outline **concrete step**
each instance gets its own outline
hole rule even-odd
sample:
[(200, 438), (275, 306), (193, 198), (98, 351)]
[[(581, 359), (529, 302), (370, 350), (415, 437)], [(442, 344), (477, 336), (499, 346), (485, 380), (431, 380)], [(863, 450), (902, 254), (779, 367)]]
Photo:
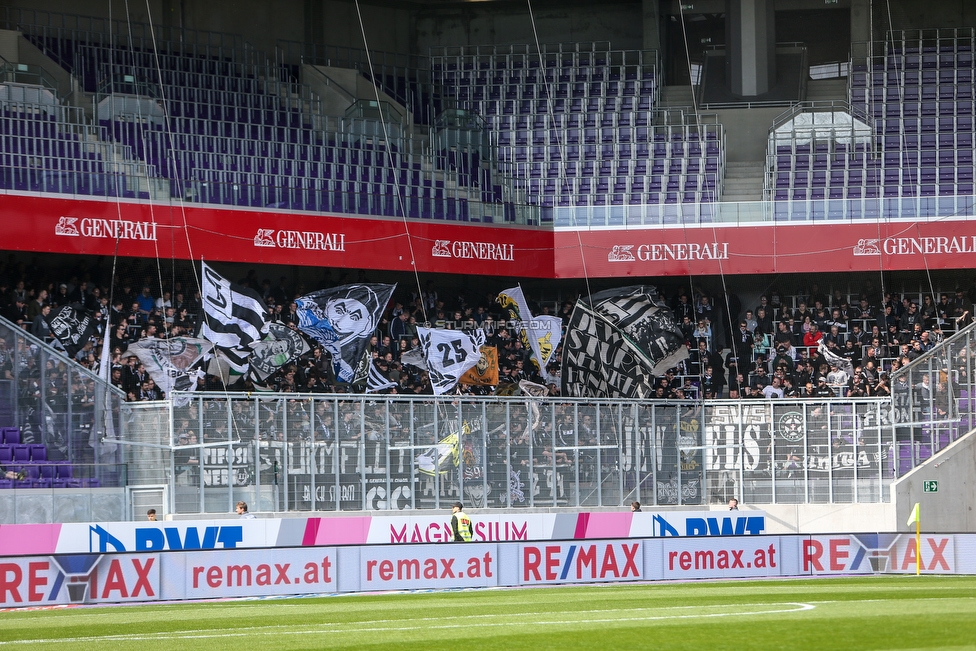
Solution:
[(726, 167), (721, 200), (729, 202), (735, 202), (758, 201), (762, 199), (765, 169), (765, 164), (761, 161), (739, 161), (726, 163)]

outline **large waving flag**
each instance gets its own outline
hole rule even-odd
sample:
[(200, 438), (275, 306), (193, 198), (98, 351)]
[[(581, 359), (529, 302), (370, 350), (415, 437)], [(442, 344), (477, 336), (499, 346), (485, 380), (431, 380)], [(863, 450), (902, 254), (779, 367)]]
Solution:
[(84, 310), (77, 310), (69, 305), (63, 305), (55, 311), (51, 311), (46, 319), (53, 335), (64, 347), (69, 356), (73, 357), (95, 333), (97, 324), (94, 313)]
[(332, 356), (336, 380), (348, 383), (356, 380), (356, 370), (359, 366), (366, 346), (377, 326), (396, 285), (375, 285), (356, 284), (318, 291), (297, 299), (299, 322), (299, 329), (320, 343)]
[(577, 301), (567, 331), (562, 360), (562, 375), (563, 395), (578, 397), (617, 398), (646, 398), (652, 396), (655, 375), (660, 375), (689, 356), (683, 337), (672, 311), (662, 303), (655, 288), (650, 286), (632, 286), (600, 292)]
[(255, 342), (263, 340), (268, 333), (268, 313), (260, 295), (252, 289), (232, 283), (221, 276), (206, 264), (202, 262), (202, 298), (204, 314), (200, 335), (220, 348), (225, 349), (244, 348)]
[(257, 380), (262, 381), (272, 374), (279, 368), (306, 353), (310, 350), (309, 345), (299, 331), (279, 323), (271, 323), (268, 328), (269, 334), (263, 341), (251, 343), (251, 353), (249, 360), (251, 373)]
[(562, 322), (560, 318), (546, 315), (540, 316), (533, 316), (521, 288), (518, 286), (502, 291), (497, 298), (498, 303), (507, 311), (510, 319), (518, 323), (520, 337), (523, 345), (532, 352), (532, 359), (539, 369), (543, 377), (547, 379), (546, 368), (560, 342), (562, 334)]
[(172, 390), (191, 391), (196, 389), (198, 376), (202, 376), (202, 372), (193, 369), (194, 365), (202, 359), (212, 348), (211, 342), (199, 338), (177, 337), (168, 339), (144, 339), (129, 345), (126, 354), (133, 354), (144, 364), (147, 371), (160, 389), (168, 395)]
[(498, 352), (496, 346), (486, 346), (484, 345), (480, 347), (480, 355), (479, 359), (474, 366), (459, 377), (459, 383), (463, 384), (479, 386), (496, 386), (499, 382)]
[(486, 337), (483, 330), (452, 330), (418, 327), (418, 336), (433, 390), (436, 395), (440, 395), (448, 391), (457, 384), (460, 377), (476, 365), (481, 358), (480, 347), (484, 345)]

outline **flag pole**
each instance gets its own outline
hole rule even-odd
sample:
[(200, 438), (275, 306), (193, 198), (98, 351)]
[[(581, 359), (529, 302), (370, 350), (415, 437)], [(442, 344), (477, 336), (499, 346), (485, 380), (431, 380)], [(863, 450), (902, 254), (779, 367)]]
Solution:
[(920, 525), (920, 506), (916, 503), (916, 518), (915, 522), (916, 528), (916, 575), (919, 576), (921, 572), (921, 548)]

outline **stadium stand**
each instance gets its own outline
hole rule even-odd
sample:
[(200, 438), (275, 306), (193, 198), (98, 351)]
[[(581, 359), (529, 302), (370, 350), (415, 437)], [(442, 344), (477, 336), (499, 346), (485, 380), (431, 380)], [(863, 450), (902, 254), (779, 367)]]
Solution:
[[(852, 59), (849, 80), (849, 118), (845, 123), (819, 127), (812, 139), (809, 128), (797, 133), (775, 134), (771, 140), (765, 196), (776, 201), (810, 201), (809, 213), (793, 209), (789, 218), (876, 218), (880, 215), (921, 213), (944, 216), (958, 213), (961, 208), (952, 198), (973, 195), (973, 116), (974, 34), (972, 29), (946, 29), (921, 37), (916, 33), (894, 32), (879, 53)], [(803, 110), (833, 116), (834, 107), (812, 107)]]

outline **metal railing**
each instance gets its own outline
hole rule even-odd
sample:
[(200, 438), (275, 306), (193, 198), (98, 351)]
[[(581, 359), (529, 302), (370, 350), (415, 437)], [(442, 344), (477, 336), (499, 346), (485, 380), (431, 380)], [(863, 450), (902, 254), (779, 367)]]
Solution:
[(888, 501), (888, 486), (898, 470), (891, 464), (892, 430), (886, 426), (890, 403), (884, 399), (675, 402), (510, 399), (296, 395), (174, 394), (173, 429), (144, 427), (161, 435), (157, 441), (141, 440), (137, 448), (151, 451), (168, 475), (151, 480), (171, 484), (174, 513), (229, 512), (239, 498), (264, 511), (437, 510), (458, 499), (480, 508), (617, 507), (634, 500), (653, 505), (706, 505), (736, 496), (752, 503), (831, 503)]
[(891, 377), (892, 417), (899, 475), (925, 461), (976, 426), (976, 385), (974, 381), (974, 356), (976, 352), (976, 323), (973, 323), (918, 357), (912, 363), (897, 370)]
[[(88, 468), (91, 472), (80, 477), (103, 480), (101, 485), (125, 485), (125, 469), (118, 466), (122, 458), (119, 446), (113, 443), (105, 444), (105, 439), (125, 439), (125, 423), (119, 411), (124, 397), (121, 391), (104, 382), (96, 375), (8, 320), (0, 318), (0, 427), (19, 427), (21, 443), (45, 444), (49, 462), (64, 461), (79, 469)], [(102, 471), (111, 475), (101, 476)]]

